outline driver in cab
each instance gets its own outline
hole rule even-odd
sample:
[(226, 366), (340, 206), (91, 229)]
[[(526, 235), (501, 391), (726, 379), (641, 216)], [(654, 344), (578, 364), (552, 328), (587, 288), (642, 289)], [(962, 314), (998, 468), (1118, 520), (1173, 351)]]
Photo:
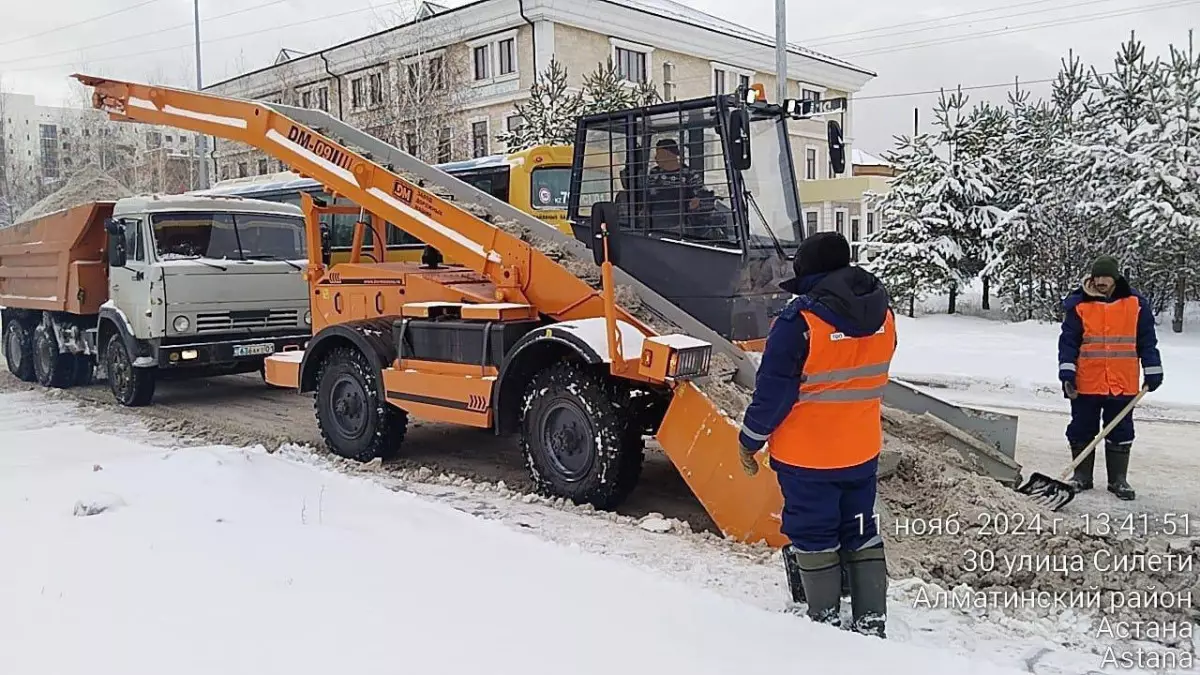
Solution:
[(679, 147), (675, 140), (668, 138), (662, 138), (655, 144), (654, 159), (655, 166), (649, 170), (647, 180), (647, 204), (652, 215), (655, 229), (678, 226), (686, 217), (685, 210), (692, 211), (699, 209), (701, 205), (699, 194), (703, 186), (703, 177), (683, 166)]

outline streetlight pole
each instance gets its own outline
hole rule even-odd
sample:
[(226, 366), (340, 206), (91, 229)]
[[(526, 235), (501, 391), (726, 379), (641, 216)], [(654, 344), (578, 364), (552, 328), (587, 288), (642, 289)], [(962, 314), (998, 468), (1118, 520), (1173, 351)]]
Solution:
[[(194, 8), (195, 63), (196, 75), (196, 91), (200, 92), (203, 86), (202, 81), (200, 29), (199, 0), (193, 0)], [(208, 147), (207, 136), (200, 134), (198, 140), (199, 165), (200, 169), (199, 184), (200, 189), (207, 189), (209, 185), (208, 154), (207, 147)]]
[(786, 0), (776, 0), (775, 4), (776, 32), (776, 61), (777, 83), (777, 101), (780, 105), (788, 97), (787, 74), (788, 69), (787, 58)]

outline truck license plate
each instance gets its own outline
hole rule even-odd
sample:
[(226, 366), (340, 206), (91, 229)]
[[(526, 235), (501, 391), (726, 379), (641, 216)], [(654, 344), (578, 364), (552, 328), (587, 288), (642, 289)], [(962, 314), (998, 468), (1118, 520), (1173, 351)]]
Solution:
[(260, 343), (262, 344), (242, 345), (234, 345), (233, 352), (234, 357), (269, 355), (274, 353), (275, 347), (273, 343)]

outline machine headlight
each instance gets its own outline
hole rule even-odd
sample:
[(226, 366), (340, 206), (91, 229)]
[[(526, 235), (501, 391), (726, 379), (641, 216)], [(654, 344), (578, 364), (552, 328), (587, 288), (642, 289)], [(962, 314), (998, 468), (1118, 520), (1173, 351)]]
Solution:
[(303, 317), (304, 324), (311, 326), (312, 324), (312, 314), (311, 310), (306, 310)]
[(181, 332), (179, 333), (187, 332), (190, 328), (190, 320), (185, 316), (177, 316), (173, 321), (173, 326), (176, 332)]

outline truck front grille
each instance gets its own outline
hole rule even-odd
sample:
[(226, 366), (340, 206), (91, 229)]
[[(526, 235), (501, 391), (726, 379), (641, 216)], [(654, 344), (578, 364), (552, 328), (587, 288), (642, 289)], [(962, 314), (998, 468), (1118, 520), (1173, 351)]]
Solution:
[(299, 314), (297, 310), (247, 310), (245, 311), (211, 312), (197, 314), (196, 321), (196, 332), (201, 333), (211, 333), (241, 330), (288, 328), (296, 326), (299, 319)]

